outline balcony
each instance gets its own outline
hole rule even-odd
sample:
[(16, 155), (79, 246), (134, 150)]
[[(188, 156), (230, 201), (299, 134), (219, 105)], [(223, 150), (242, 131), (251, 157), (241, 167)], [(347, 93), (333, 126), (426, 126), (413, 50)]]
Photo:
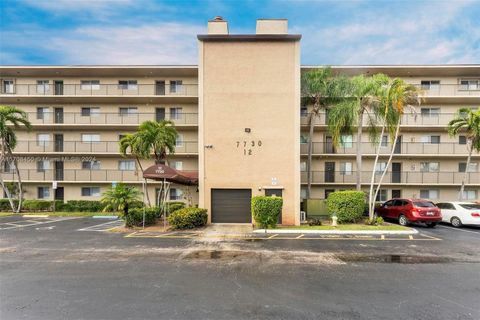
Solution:
[[(383, 183), (388, 184), (402, 184), (435, 185), (460, 185), (464, 176), (464, 172), (420, 172), (416, 171), (404, 172), (394, 172), (388, 171), (383, 179)], [(344, 184), (355, 185), (356, 181), (356, 173), (354, 172), (345, 173), (338, 171), (312, 171), (312, 183), (317, 184)], [(466, 181), (466, 185), (480, 185), (480, 172), (470, 172)], [(364, 171), (361, 178), (362, 184), (369, 184), (370, 182), (372, 171)], [(301, 182), (306, 185), (307, 182), (307, 172), (303, 171), (301, 173)], [(375, 183), (378, 183), (381, 175), (376, 173), (375, 178)]]
[[(446, 127), (449, 122), (455, 117), (455, 113), (450, 113), (422, 114), (420, 108), (416, 115), (411, 113), (403, 115), (401, 121), (401, 126), (415, 126), (419, 127), (426, 126), (437, 126)], [(320, 116), (315, 119), (315, 126), (327, 126), (327, 116), (324, 111)], [(308, 126), (308, 114), (301, 114), (301, 126)], [(363, 125), (366, 126), (368, 125), (368, 121), (367, 116), (364, 115), (363, 120)]]
[(432, 84), (431, 85), (413, 84), (417, 87), (422, 91), (424, 97), (450, 97), (457, 96), (455, 97), (475, 96), (480, 97), (480, 87), (476, 86), (472, 86), (460, 84), (438, 84), (440, 85)]
[(7, 89), (2, 90), (1, 95), (4, 96), (77, 96), (194, 96), (198, 96), (198, 84), (175, 84), (177, 85), (165, 84), (161, 86), (155, 84), (140, 84), (127, 86), (116, 84), (99, 84), (93, 85), (71, 84), (54, 85), (48, 84), (17, 84), (9, 86)]
[(171, 120), (177, 125), (198, 125), (198, 113), (164, 113), (160, 114), (152, 113), (137, 113), (123, 114), (110, 112), (110, 113), (91, 112), (87, 114), (79, 112), (49, 112), (40, 114), (36, 112), (27, 112), (28, 119), (32, 125), (110, 125), (138, 125), (145, 121)]
[[(403, 142), (401, 143), (397, 143), (394, 156), (399, 155), (419, 156), (428, 155), (460, 156), (465, 157), (468, 155), (467, 146), (456, 143), (444, 143), (436, 144), (417, 142)], [(346, 146), (333, 147), (332, 143), (317, 142), (313, 142), (313, 155), (322, 155), (327, 154), (331, 155), (335, 154), (340, 155), (350, 155), (352, 156), (356, 154), (356, 142)], [(368, 142), (364, 142), (362, 145), (362, 154), (372, 156), (376, 155), (376, 146)], [(389, 155), (391, 151), (391, 144), (380, 148), (380, 155)], [(308, 155), (308, 143), (301, 143), (301, 155)]]
[[(132, 171), (113, 169), (87, 170), (77, 169), (68, 169), (60, 170), (50, 169), (39, 171), (36, 169), (19, 169), (22, 181), (26, 182), (33, 181), (38, 181), (42, 182), (51, 181), (80, 182), (109, 182), (113, 181), (122, 182), (132, 182), (143, 181), (141, 170), (130, 170)], [(10, 181), (14, 179), (17, 175), (13, 172), (2, 172), (1, 174), (4, 180)]]
[[(48, 142), (44, 141), (40, 142), (33, 140), (19, 140), (13, 154), (29, 153), (36, 154), (50, 153), (77, 154), (104, 154), (119, 155), (119, 141), (114, 141), (84, 142), (82, 141), (50, 141)], [(175, 154), (198, 154), (198, 141), (183, 141), (177, 144), (175, 151)]]

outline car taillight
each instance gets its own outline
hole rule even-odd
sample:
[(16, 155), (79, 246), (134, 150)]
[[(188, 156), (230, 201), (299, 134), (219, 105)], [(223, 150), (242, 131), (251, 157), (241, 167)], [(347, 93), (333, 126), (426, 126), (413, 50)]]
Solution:
[(470, 216), (475, 217), (480, 217), (480, 213), (477, 213), (475, 212), (470, 214), (472, 215)]

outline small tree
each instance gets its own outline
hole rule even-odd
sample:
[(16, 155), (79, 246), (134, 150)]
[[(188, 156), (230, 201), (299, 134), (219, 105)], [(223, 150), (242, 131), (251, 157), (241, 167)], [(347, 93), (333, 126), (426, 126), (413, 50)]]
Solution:
[(129, 212), (129, 207), (134, 203), (140, 200), (141, 192), (135, 187), (126, 186), (122, 184), (119, 184), (115, 186), (104, 192), (101, 201), (104, 206), (103, 212), (110, 211), (123, 212), (124, 215), (127, 216)]
[(338, 191), (336, 192), (330, 193), (327, 199), (327, 210), (330, 215), (336, 215), (339, 223), (345, 223), (356, 222), (362, 218), (365, 207), (365, 193), (360, 191)]
[(480, 152), (480, 111), (474, 111), (470, 108), (461, 108), (457, 113), (454, 119), (449, 122), (448, 127), (448, 132), (451, 137), (456, 136), (460, 134), (465, 134), (467, 141), (467, 147), (468, 153), (466, 166), (465, 171), (460, 190), (459, 199), (463, 201), (464, 194), (465, 184), (468, 177), (469, 167), (470, 166), (472, 153), (473, 151)]
[(256, 223), (260, 225), (260, 227), (265, 229), (275, 227), (278, 221), (278, 218), (282, 211), (283, 201), (282, 197), (261, 196), (257, 196), (252, 198), (251, 203), (251, 209), (253, 217)]

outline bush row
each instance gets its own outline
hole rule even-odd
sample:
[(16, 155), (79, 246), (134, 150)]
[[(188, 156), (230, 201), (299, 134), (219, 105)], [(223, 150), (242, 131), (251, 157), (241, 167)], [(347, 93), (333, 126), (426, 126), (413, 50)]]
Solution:
[(207, 210), (200, 208), (188, 207), (190, 208), (185, 208), (177, 210), (171, 213), (167, 218), (170, 225), (173, 229), (192, 229), (197, 227), (201, 227), (206, 225), (208, 219)]
[(261, 228), (271, 228), (275, 227), (278, 221), (279, 216), (282, 212), (283, 200), (281, 197), (263, 196), (254, 196), (251, 201), (251, 209), (255, 222), (260, 225)]
[(361, 219), (365, 210), (365, 193), (360, 191), (340, 191), (336, 192), (330, 193), (327, 199), (327, 208), (330, 215), (336, 215), (338, 223), (355, 223)]
[[(143, 208), (134, 208), (129, 210), (128, 215), (124, 216), (125, 223), (126, 227), (143, 226), (143, 222), (144, 210)], [(145, 208), (145, 226), (151, 225), (155, 223), (159, 210), (156, 206), (152, 208)]]

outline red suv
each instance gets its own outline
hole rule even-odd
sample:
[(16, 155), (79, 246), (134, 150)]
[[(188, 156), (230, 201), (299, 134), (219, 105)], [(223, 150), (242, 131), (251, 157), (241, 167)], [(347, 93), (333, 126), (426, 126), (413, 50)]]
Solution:
[(379, 208), (376, 209), (377, 215), (385, 218), (396, 219), (400, 225), (405, 226), (412, 222), (420, 222), (424, 223), (429, 227), (435, 227), (442, 220), (441, 211), (433, 202), (421, 199), (392, 199), (382, 204)]

